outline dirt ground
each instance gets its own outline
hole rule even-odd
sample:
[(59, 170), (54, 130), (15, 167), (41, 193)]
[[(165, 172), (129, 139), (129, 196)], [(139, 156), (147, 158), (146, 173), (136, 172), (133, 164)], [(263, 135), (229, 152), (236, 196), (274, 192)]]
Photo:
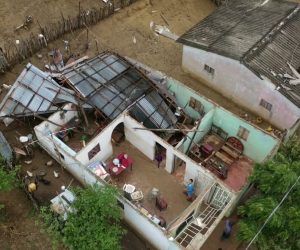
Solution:
[[(88, 42), (92, 43), (87, 54), (93, 56), (104, 50), (110, 50), (131, 57), (167, 74), (178, 80), (236, 114), (240, 115), (246, 111), (210, 89), (206, 85), (191, 77), (182, 71), (181, 62), (182, 46), (167, 38), (155, 35), (154, 31), (150, 29), (150, 22), (161, 25), (166, 25), (160, 15), (162, 11), (170, 24), (169, 29), (177, 35), (181, 35), (201, 19), (210, 14), (217, 7), (209, 0), (171, 0), (167, 1), (155, 0), (142, 0), (120, 11), (109, 18), (90, 28), (88, 41), (86, 37), (86, 30), (79, 30), (60, 39), (39, 53), (43, 55), (43, 59), (39, 59), (35, 56), (16, 66), (12, 71), (0, 76), (0, 85), (13, 83), (29, 61), (42, 69), (46, 63), (44, 59), (46, 54), (53, 48), (59, 48), (63, 53), (65, 59), (73, 53), (80, 53)], [(78, 12), (79, 2), (68, 0), (46, 0), (42, 1), (34, 0), (11, 0), (2, 2), (0, 6), (0, 47), (6, 41), (11, 40), (14, 44), (16, 39), (29, 36), (30, 32), (38, 33), (38, 21), (42, 26), (56, 22), (61, 18), (61, 13), (65, 16), (75, 16)], [(1, 249), (51, 249), (51, 244), (46, 241), (47, 236), (39, 234), (39, 228), (33, 225), (36, 216), (32, 206), (22, 191), (16, 189), (11, 192), (0, 193), (0, 202), (5, 204), (6, 208), (0, 213), (1, 236), (0, 234)], [(58, 190), (60, 185), (70, 183), (72, 178), (55, 164), (48, 168), (47, 177)], [(1, 125), (0, 129), (9, 140), (13, 141), (17, 131), (21, 134), (26, 135), (31, 132), (34, 125), (33, 120), (28, 128), (19, 128), (17, 123), (5, 128)], [(122, 245), (124, 249), (146, 249), (145, 244), (130, 230), (128, 235), (123, 240)], [(13, 27), (21, 24), (26, 14), (33, 16), (34, 21), (29, 27), (29, 32), (24, 29), (14, 32)], [(98, 8), (104, 4), (101, 0), (80, 0), (81, 8), (87, 10), (93, 7)], [(39, 159), (35, 159), (39, 167), (36, 171), (42, 169), (49, 156), (45, 155)], [(69, 52), (63, 52), (63, 40), (69, 40), (71, 44)], [(53, 193), (49, 193), (41, 198), (48, 203)], [(60, 179), (55, 179), (52, 173), (58, 169), (60, 173)], [(0, 97), (0, 101), (7, 92), (4, 90)], [(79, 185), (74, 179), (72, 185)], [(32, 167), (24, 165), (29, 171)], [(48, 188), (40, 184), (39, 188)], [(132, 43), (135, 36), (137, 43)]]

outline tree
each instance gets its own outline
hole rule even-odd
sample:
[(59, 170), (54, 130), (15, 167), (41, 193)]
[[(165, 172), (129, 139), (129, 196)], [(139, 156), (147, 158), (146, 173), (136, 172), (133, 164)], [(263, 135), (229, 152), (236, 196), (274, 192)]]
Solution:
[(44, 219), (44, 225), (52, 240), (54, 245), (58, 246), (59, 242), (63, 242), (65, 246), (72, 250), (85, 250), (96, 249), (109, 250), (114, 249), (116, 250), (121, 249), (120, 243), (121, 237), (127, 232), (121, 228), (120, 223), (122, 219), (122, 211), (118, 205), (116, 197), (117, 191), (115, 187), (109, 186), (105, 187), (95, 184), (95, 185), (84, 188), (78, 187), (72, 190), (76, 198), (71, 206), (73, 211), (68, 213), (67, 221), (63, 219), (63, 215), (59, 215), (53, 216), (54, 212), (44, 207), (42, 207), (40, 216)]
[[(250, 178), (250, 182), (256, 185), (260, 193), (252, 197), (247, 201), (245, 205), (238, 208), (238, 213), (242, 218), (239, 223), (239, 230), (236, 235), (239, 240), (243, 241), (250, 242), (259, 231), (264, 223), (270, 215), (279, 204), (285, 195), (287, 194), (286, 198), (265, 226), (256, 239), (255, 243), (258, 248), (262, 250), (289, 250), (300, 249), (300, 239), (299, 235), (300, 227), (300, 185), (297, 178), (300, 174), (300, 143), (295, 139), (286, 145), (282, 145), (274, 159), (262, 164), (255, 164), (254, 169)], [(290, 188), (296, 183), (295, 187), (289, 192)]]

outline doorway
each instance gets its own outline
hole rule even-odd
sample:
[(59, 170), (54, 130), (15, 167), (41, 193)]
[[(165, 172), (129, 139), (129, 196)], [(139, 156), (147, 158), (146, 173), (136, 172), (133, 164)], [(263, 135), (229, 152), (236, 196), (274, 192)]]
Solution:
[(116, 126), (112, 132), (111, 139), (111, 140), (113, 144), (118, 146), (119, 145), (125, 140), (124, 123), (122, 122), (120, 123)]

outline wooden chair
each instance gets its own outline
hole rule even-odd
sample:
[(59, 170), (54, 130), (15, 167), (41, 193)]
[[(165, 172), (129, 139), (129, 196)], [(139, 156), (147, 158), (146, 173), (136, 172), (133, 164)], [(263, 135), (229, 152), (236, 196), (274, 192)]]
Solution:
[(168, 204), (163, 198), (160, 198), (156, 197), (156, 205), (159, 209), (161, 212), (162, 210), (167, 208)]

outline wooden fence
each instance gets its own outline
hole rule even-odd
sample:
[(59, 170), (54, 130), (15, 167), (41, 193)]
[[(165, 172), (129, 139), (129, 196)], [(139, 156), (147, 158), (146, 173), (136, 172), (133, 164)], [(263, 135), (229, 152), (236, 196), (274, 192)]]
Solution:
[(87, 11), (81, 10), (79, 2), (79, 8), (80, 12), (74, 17), (65, 17), (61, 13), (61, 20), (56, 23), (43, 27), (37, 22), (39, 26), (39, 34), (31, 33), (27, 39), (18, 40), (18, 43), (9, 41), (4, 43), (4, 47), (0, 49), (0, 71), (3, 72), (9, 71), (12, 67), (35, 54), (43, 48), (47, 46), (47, 44), (56, 40), (66, 34), (74, 32), (76, 30), (94, 25), (103, 19), (108, 17), (114, 13), (116, 7), (123, 8), (139, 0), (116, 0), (108, 4), (104, 7), (99, 9), (93, 8)]

